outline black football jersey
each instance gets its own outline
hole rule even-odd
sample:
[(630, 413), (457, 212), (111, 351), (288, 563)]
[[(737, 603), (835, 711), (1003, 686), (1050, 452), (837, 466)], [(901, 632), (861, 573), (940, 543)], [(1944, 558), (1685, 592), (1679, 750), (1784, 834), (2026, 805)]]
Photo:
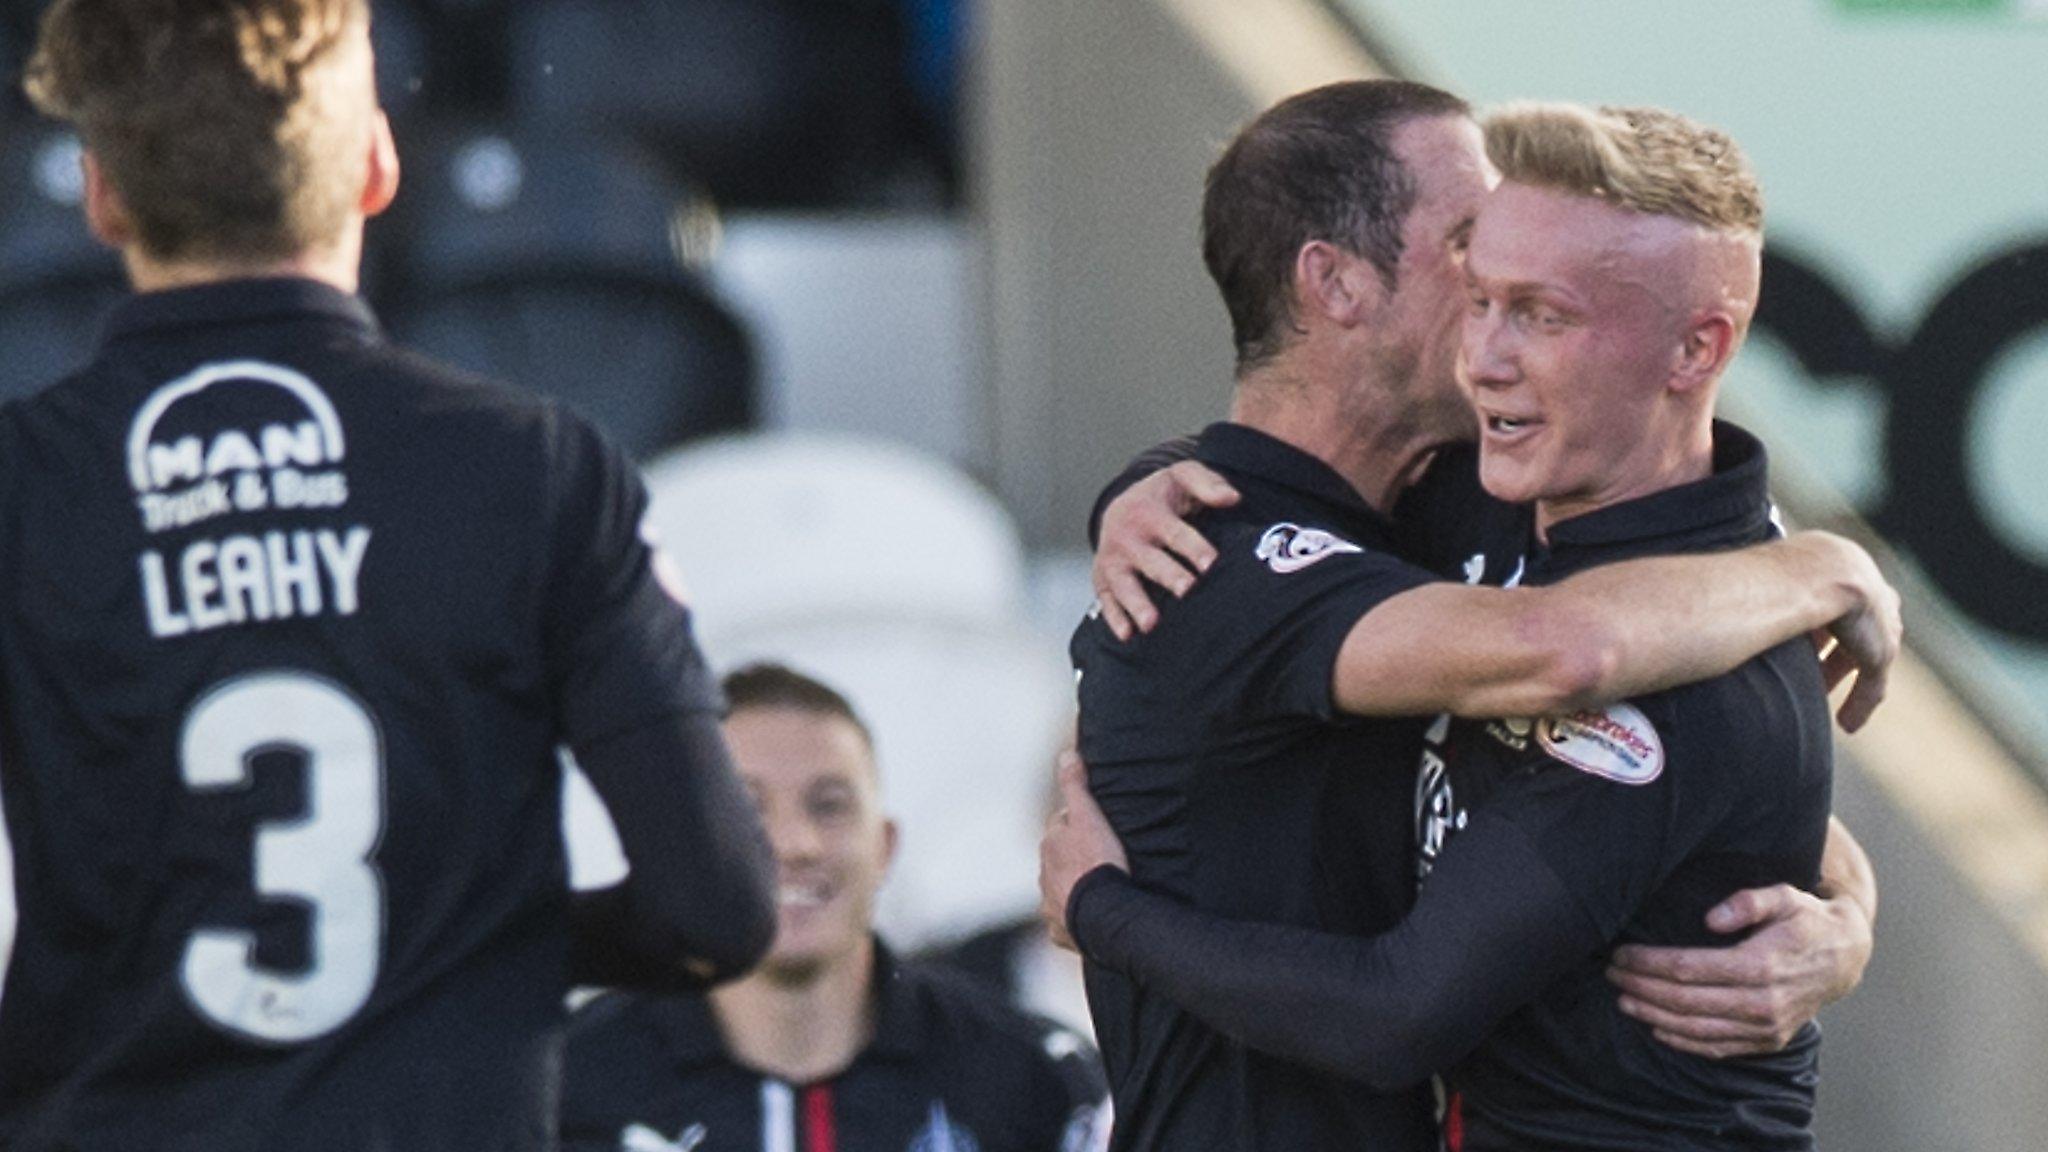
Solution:
[(91, 366), (35, 397), (0, 408), (0, 788), (14, 853), (19, 925), (0, 1003), (0, 1145), (14, 1150), (537, 1149), (550, 1144), (568, 940), (556, 751), (719, 702), (682, 610), (661, 588), (640, 530), (646, 497), (631, 466), (584, 422), (551, 404), (460, 377), (389, 346), (357, 300), (315, 282), (271, 279), (141, 295), (124, 304)]
[[(1831, 804), (1832, 752), (1828, 702), (1812, 646), (1803, 637), (1761, 654), (1724, 676), (1625, 702), (1554, 717), (1455, 722), (1433, 728), (1417, 782), (1418, 869), (1425, 876), (1475, 818), (1513, 824), (1602, 936), (1610, 941), (1692, 946), (1726, 945), (1704, 927), (1706, 911), (1735, 891), (1786, 883), (1810, 889), (1816, 884)], [(1452, 1149), (1548, 1148), (1697, 1150), (1713, 1148), (1810, 1149), (1819, 1030), (1810, 1024), (1784, 1052), (1716, 1062), (1670, 1049), (1619, 1010), (1602, 955), (1592, 955), (1503, 1022), (1449, 1077), (1460, 1095), (1447, 1132)], [(1747, 432), (1717, 423), (1713, 476), (1558, 523), (1529, 560), (1527, 580), (1546, 584), (1594, 566), (1645, 555), (1716, 550), (1757, 543), (1773, 536), (1764, 452)]]
[[(1206, 429), (1194, 442), (1194, 458), (1220, 471), (1242, 494), (1238, 505), (1197, 519), (1220, 556), (1184, 599), (1160, 598), (1161, 620), (1150, 634), (1120, 643), (1098, 618), (1082, 623), (1070, 647), (1080, 679), (1079, 747), (1094, 793), (1127, 849), (1137, 880), (1224, 916), (1358, 933), (1382, 930), (1396, 923), (1409, 902), (1409, 775), (1423, 722), (1339, 716), (1331, 696), (1337, 653), (1355, 623), (1381, 602), (1433, 579), (1389, 552), (1391, 527), (1323, 462), (1247, 426), (1224, 423)], [(1427, 1091), (1382, 1096), (1248, 1049), (1120, 973), (1089, 965), (1088, 997), (1117, 1109), (1114, 1149), (1425, 1149), (1436, 1144)]]
[(1057, 1025), (1018, 1012), (962, 975), (921, 964), (899, 964), (878, 944), (875, 974), (875, 1033), (848, 1068), (811, 1084), (791, 1084), (742, 1065), (728, 1053), (710, 1005), (702, 994), (673, 996), (610, 993), (581, 1008), (571, 1026), (566, 1063), (562, 1132), (564, 1152), (1101, 1152), (1108, 1129), (1106, 1091), (1098, 1063), (1084, 1040)]

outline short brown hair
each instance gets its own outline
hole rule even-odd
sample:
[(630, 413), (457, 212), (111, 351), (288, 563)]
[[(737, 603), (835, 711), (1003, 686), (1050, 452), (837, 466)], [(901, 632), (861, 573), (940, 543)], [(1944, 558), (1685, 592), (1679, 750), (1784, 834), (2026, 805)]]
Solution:
[(1600, 199), (1637, 212), (1678, 218), (1720, 232), (1761, 235), (1765, 205), (1757, 177), (1747, 157), (1727, 134), (1668, 110), (1649, 107), (1593, 107), (1564, 103), (1514, 103), (1488, 114), (1483, 125), (1489, 157), (1505, 181), (1550, 188)]
[(870, 747), (874, 744), (871, 732), (845, 696), (821, 682), (780, 664), (758, 661), (731, 672), (723, 679), (722, 686), (730, 711), (734, 713), (751, 708), (779, 708), (842, 719), (854, 727)]
[(331, 243), (339, 236), (367, 178), (367, 134), (376, 103), (367, 59), (357, 71), (348, 48), (368, 25), (367, 0), (57, 0), (43, 16), (37, 47), (26, 68), (24, 88), (39, 111), (74, 125), (126, 207), (144, 251), (159, 259), (280, 259)]
[(1392, 147), (1393, 133), (1413, 119), (1471, 114), (1465, 101), (1439, 89), (1407, 81), (1373, 80), (1334, 83), (1290, 97), (1259, 116), (1239, 133), (1208, 172), (1203, 207), (1203, 256), (1230, 314), (1240, 374), (1260, 365), (1284, 348), (1296, 256), (1305, 244), (1320, 239), (1369, 260), (1390, 291), (1396, 286), (1404, 223), (1418, 196), (1415, 181)]

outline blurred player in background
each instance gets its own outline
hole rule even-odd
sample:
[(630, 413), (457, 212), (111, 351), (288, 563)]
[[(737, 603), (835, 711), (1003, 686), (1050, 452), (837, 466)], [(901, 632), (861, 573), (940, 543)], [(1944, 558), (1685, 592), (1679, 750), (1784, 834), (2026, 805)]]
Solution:
[[(60, 0), (47, 11), (26, 82), (34, 103), (81, 134), (89, 227), (122, 254), (133, 288), (91, 365), (34, 398), (0, 408), (0, 782), (15, 855), (20, 924), (0, 1010), (0, 1145), (12, 1150), (502, 1150), (552, 1147), (563, 999), (574, 959), (581, 978), (688, 988), (739, 974), (757, 961), (773, 934), (771, 859), (716, 727), (720, 702), (683, 608), (662, 590), (639, 530), (646, 498), (631, 465), (586, 424), (556, 406), (451, 373), (388, 345), (355, 292), (365, 219), (389, 205), (399, 184), (392, 139), (375, 97), (366, 0)], [(631, 877), (571, 910), (559, 826), (558, 744), (569, 744), (618, 819)]]
[(579, 1152), (750, 1149), (1086, 1152), (1106, 1139), (1105, 1086), (1091, 1050), (1073, 1033), (1017, 1012), (955, 972), (896, 960), (870, 928), (875, 899), (895, 850), (898, 829), (881, 812), (877, 768), (869, 732), (842, 695), (781, 665), (755, 665), (729, 675), (724, 686), (732, 710), (725, 726), (739, 770), (763, 815), (778, 862), (779, 927), (770, 955), (753, 975), (700, 996), (611, 994), (580, 1009), (569, 1042), (563, 1126), (564, 1146)]
[[(1225, 474), (1241, 498), (1203, 520), (1206, 572), (1199, 581), (1172, 560), (1138, 567), (1174, 591), (1148, 635), (1126, 642), (1115, 579), (1098, 582), (1102, 615), (1077, 629), (1072, 650), (1081, 678), (1080, 742), (1093, 792), (1126, 845), (1136, 880), (1218, 918), (1363, 934), (1391, 929), (1413, 897), (1417, 757), (1435, 736), (1428, 714), (1544, 716), (1716, 675), (1832, 619), (1866, 669), (1847, 710), (1853, 724), (1877, 700), (1896, 641), (1896, 599), (1859, 549), (1823, 535), (1713, 556), (1638, 560), (1582, 572), (1548, 589), (1475, 587), (1520, 583), (1531, 556), (1526, 514), (1484, 499), (1468, 447), (1475, 421), (1454, 375), (1465, 288), (1460, 258), (1492, 176), (1464, 102), (1425, 86), (1387, 81), (1332, 85), (1285, 100), (1242, 131), (1211, 170), (1204, 200), (1204, 257), (1232, 315), (1239, 370), (1229, 421), (1208, 427), (1192, 445), (1193, 458)], [(1090, 966), (1089, 996), (1118, 1108), (1116, 1148), (1431, 1148), (1437, 1140), (1422, 1076), (1376, 1079), (1377, 1092), (1255, 1049), (1133, 966)], [(1835, 953), (1852, 984), (1868, 951), (1868, 924), (1854, 923)], [(1424, 499), (1419, 540), (1387, 515), (1403, 494)], [(1121, 920), (1109, 919), (1088, 955), (1123, 959)], [(1075, 872), (1049, 867), (1050, 915), (1059, 922)], [(1277, 1000), (1271, 1023), (1314, 1029), (1320, 1022)], [(1186, 556), (1198, 546), (1184, 524), (1161, 530)], [(1831, 963), (1807, 981), (1833, 991), (1843, 977)], [(1776, 956), (1797, 945), (1772, 938), (1757, 949)], [(1437, 574), (1402, 558), (1428, 557)]]

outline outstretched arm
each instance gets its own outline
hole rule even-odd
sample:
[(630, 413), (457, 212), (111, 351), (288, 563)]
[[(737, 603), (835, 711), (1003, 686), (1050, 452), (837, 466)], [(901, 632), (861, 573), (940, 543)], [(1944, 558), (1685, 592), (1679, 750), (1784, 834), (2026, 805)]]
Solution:
[(1879, 702), (1901, 639), (1898, 598), (1863, 549), (1833, 534), (1806, 531), (1789, 539), (1719, 554), (1646, 558), (1597, 568), (1546, 588), (1495, 589), (1437, 582), (1391, 597), (1360, 620), (1344, 642), (1334, 677), (1338, 707), (1362, 715), (1406, 715), (1445, 712), (1474, 717), (1549, 715), (1711, 678), (1784, 641), (1824, 627), (1833, 632), (1859, 675), (1839, 715), (1845, 729), (1859, 728)]
[(1822, 884), (1818, 896), (1784, 885), (1738, 893), (1709, 912), (1707, 926), (1720, 933), (1749, 932), (1744, 942), (1729, 948), (1675, 948), (1632, 945), (1617, 949), (1608, 976), (1622, 991), (1621, 1011), (1651, 1026), (1656, 1039), (1679, 1050), (1714, 1058), (1762, 1054), (1782, 1049), (1820, 1010), (1856, 989), (1871, 956), (1878, 887), (1867, 856), (1839, 820), (1832, 820), (1822, 866)]
[[(1881, 701), (1902, 638), (1898, 597), (1861, 547), (1827, 532), (1802, 532), (1788, 539), (1724, 554), (1653, 558), (1595, 569), (1550, 588), (1487, 589), (1442, 582), (1391, 599), (1360, 621), (1345, 645), (1335, 683), (1339, 707), (1362, 714), (1542, 715), (1646, 693), (1718, 675), (1801, 632), (1831, 632), (1836, 644), (1826, 663), (1830, 686), (1853, 675), (1855, 684), (1838, 715), (1846, 730), (1859, 729)], [(1183, 597), (1216, 556), (1214, 547), (1185, 520), (1199, 509), (1233, 504), (1238, 495), (1221, 476), (1193, 461), (1166, 464), (1167, 445), (1133, 464), (1134, 480), (1103, 507), (1092, 579), (1105, 621), (1120, 639), (1151, 628), (1158, 618), (1145, 582)]]
[(1401, 925), (1377, 938), (1348, 937), (1294, 927), (1228, 920), (1145, 890), (1112, 864), (1097, 865), (1073, 887), (1064, 920), (1085, 957), (1142, 982), (1225, 1034), (1261, 1051), (1360, 1080), (1380, 1091), (1394, 1091), (1448, 1067), (1478, 1044), (1502, 1018), (1537, 995), (1557, 975), (1602, 947), (1600, 934), (1520, 831), (1505, 821), (1476, 820), (1432, 875), (1427, 895)]
[(1041, 852), (1042, 908), (1057, 938), (1069, 932), (1087, 958), (1139, 980), (1217, 1029), (1259, 1050), (1364, 1081), (1380, 1091), (1395, 1090), (1447, 1067), (1470, 1050), (1509, 1012), (1536, 997), (1553, 978), (1603, 947), (1599, 931), (1516, 825), (1479, 815), (1433, 872), (1424, 897), (1403, 924), (1376, 938), (1349, 937), (1286, 926), (1235, 921), (1204, 913), (1135, 885), (1121, 869), (1122, 848), (1085, 790), (1077, 759), (1060, 769), (1065, 808), (1049, 828)]

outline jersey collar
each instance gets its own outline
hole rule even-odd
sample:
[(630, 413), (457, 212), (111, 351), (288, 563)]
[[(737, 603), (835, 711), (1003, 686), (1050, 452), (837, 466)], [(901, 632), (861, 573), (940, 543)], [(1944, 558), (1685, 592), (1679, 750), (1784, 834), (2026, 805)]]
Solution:
[(1210, 424), (1196, 438), (1194, 458), (1227, 471), (1252, 475), (1329, 505), (1347, 517), (1366, 523), (1383, 536), (1391, 529), (1391, 522), (1365, 501), (1349, 482), (1321, 459), (1247, 425), (1227, 421)]
[(327, 320), (360, 330), (365, 336), (377, 336), (379, 328), (373, 312), (361, 299), (320, 281), (298, 278), (265, 278), (237, 280), (131, 295), (118, 306), (108, 322), (106, 339), (111, 342), (147, 333), (278, 320)]
[[(923, 998), (915, 994), (914, 986), (918, 978), (914, 971), (904, 969), (882, 939), (876, 937), (872, 988), (875, 999), (876, 1020), (875, 1033), (869, 1043), (855, 1058), (856, 1062), (872, 1057), (913, 1058), (923, 1051), (927, 1034)], [(656, 1016), (667, 1046), (678, 1067), (689, 1068), (731, 1061), (722, 1039), (721, 1030), (707, 997), (699, 993), (685, 996), (650, 998), (649, 1003), (660, 1005)]]
[(1705, 478), (1558, 522), (1548, 530), (1550, 558), (1553, 567), (1609, 557), (1616, 550), (1632, 554), (1702, 550), (1754, 542), (1766, 533), (1772, 515), (1766, 451), (1754, 436), (1729, 422), (1717, 421), (1713, 424), (1714, 446), (1713, 474)]

